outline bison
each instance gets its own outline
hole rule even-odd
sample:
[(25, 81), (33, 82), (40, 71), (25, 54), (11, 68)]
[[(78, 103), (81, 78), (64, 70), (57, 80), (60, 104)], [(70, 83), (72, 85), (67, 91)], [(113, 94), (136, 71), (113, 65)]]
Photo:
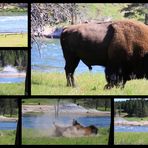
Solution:
[(147, 69), (148, 61), (148, 27), (142, 23), (137, 21), (125, 20), (120, 21), (101, 23), (93, 23), (73, 25), (68, 27), (64, 28), (60, 39), (64, 57), (66, 62), (65, 66), (65, 70), (67, 81), (67, 86), (75, 86), (74, 77), (73, 77), (75, 69), (78, 65), (79, 61), (81, 60), (87, 65), (90, 70), (92, 69), (91, 65), (99, 65), (105, 67), (105, 74), (107, 83), (104, 88), (108, 89), (114, 87), (114, 86), (118, 87), (119, 86), (124, 87), (126, 81), (136, 78), (148, 78), (148, 67)]

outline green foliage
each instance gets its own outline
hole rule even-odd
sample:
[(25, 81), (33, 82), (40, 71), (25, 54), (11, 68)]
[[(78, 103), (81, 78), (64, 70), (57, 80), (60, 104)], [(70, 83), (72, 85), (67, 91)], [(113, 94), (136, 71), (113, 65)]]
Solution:
[(124, 17), (130, 18), (134, 18), (140, 21), (143, 21), (144, 23), (145, 19), (145, 13), (146, 13), (145, 9), (146, 9), (144, 5), (146, 4), (144, 3), (131, 3), (129, 4), (120, 11), (124, 12)]
[(4, 98), (6, 99), (1, 99), (0, 102), (0, 115), (6, 116), (7, 114), (7, 117), (9, 113), (9, 117), (12, 117), (13, 115), (17, 115), (18, 112), (17, 109), (18, 108), (17, 99), (8, 99)]
[(128, 116), (132, 117), (133, 116), (140, 117), (144, 117), (148, 116), (148, 100), (143, 98), (139, 99), (140, 98), (136, 98), (128, 100), (121, 102), (116, 102), (115, 105), (117, 108), (118, 110), (121, 105), (121, 109), (124, 111), (122, 112), (127, 112)]
[(147, 145), (148, 143), (148, 139), (147, 141), (148, 137), (148, 133), (144, 132), (146, 133), (142, 132), (115, 132), (115, 136), (114, 141), (115, 141), (115, 145), (129, 145), (127, 144), (136, 145)]
[(18, 66), (20, 66), (25, 67), (27, 64), (27, 51), (23, 50), (0, 50), (0, 67), (3, 67), (7, 65)]

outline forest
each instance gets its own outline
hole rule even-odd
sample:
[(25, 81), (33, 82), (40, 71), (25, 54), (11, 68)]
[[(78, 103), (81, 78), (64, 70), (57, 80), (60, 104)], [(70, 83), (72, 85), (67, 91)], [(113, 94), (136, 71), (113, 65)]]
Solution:
[(140, 98), (135, 99), (134, 97), (134, 99), (130, 99), (125, 101), (121, 101), (115, 102), (115, 115), (117, 114), (121, 115), (123, 113), (127, 113), (127, 116), (130, 117), (147, 117), (148, 115), (148, 99)]
[(17, 116), (18, 112), (18, 104), (17, 99), (8, 99), (4, 98), (6, 99), (0, 99), (0, 115), (5, 116), (12, 117), (13, 116)]
[(28, 3), (0, 3), (0, 9), (11, 10), (15, 11), (13, 10), (18, 10), (21, 11), (18, 9), (26, 10), (28, 7)]
[(96, 22), (101, 21), (107, 21), (118, 20), (123, 18), (127, 18), (131, 19), (133, 18), (140, 21), (145, 22), (143, 23), (148, 24), (148, 11), (147, 13), (148, 8), (148, 4), (146, 3), (99, 3), (101, 4), (93, 3), (44, 3), (32, 3), (31, 6), (31, 27), (32, 25), (31, 32), (32, 38), (34, 41), (34, 33), (36, 32), (40, 36), (44, 30), (44, 26), (48, 25), (51, 26), (58, 26), (58, 27), (64, 24), (78, 24), (78, 23), (94, 21)]
[(23, 50), (1, 50), (0, 53), (0, 67), (3, 67), (7, 65), (11, 65), (19, 68), (24, 67), (26, 67), (27, 63), (27, 51)]

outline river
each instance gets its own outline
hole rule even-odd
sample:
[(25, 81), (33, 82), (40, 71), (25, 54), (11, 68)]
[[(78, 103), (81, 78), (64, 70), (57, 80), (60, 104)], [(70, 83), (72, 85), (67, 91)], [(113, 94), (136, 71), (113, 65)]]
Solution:
[(0, 130), (16, 130), (16, 128), (17, 122), (13, 121), (0, 121)]
[(148, 132), (148, 126), (115, 126), (115, 132)]
[(64, 115), (60, 115), (58, 119), (55, 119), (55, 117), (47, 114), (42, 114), (44, 115), (24, 115), (22, 119), (22, 122), (23, 128), (35, 128), (39, 129), (46, 128), (51, 128), (49, 127), (53, 126), (53, 122), (56, 121), (57, 124), (70, 125), (72, 124), (72, 120), (75, 119), (83, 125), (85, 126), (94, 125), (98, 127), (109, 127), (110, 123), (110, 117), (106, 116), (82, 116), (74, 115), (76, 116)]
[[(42, 39), (44, 40), (40, 40), (41, 44), (41, 48), (39, 53), (39, 51), (36, 44), (34, 44), (32, 45), (31, 56), (31, 61), (32, 69), (33, 71), (48, 72), (64, 72), (65, 61), (63, 57), (62, 48), (61, 50), (60, 40), (58, 39)], [(84, 72), (88, 72), (89, 71), (87, 66), (82, 62), (80, 60), (80, 62), (77, 68), (76, 67), (76, 72), (80, 73)], [(100, 66), (93, 66), (93, 68), (92, 72), (104, 72), (104, 68)]]
[(20, 83), (25, 81), (25, 77), (21, 78), (23, 77), (8, 77), (4, 78), (0, 78), (0, 83)]
[(24, 15), (20, 16), (0, 16), (0, 33), (22, 33), (20, 32), (24, 33), (27, 33), (28, 31), (28, 17), (27, 15)]

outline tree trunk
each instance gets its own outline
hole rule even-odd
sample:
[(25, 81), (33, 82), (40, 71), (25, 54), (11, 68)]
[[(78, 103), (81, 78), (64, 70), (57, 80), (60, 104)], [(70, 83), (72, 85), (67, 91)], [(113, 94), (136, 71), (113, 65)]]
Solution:
[(21, 111), (19, 107), (19, 104), (21, 104), (21, 100), (19, 99), (17, 99), (18, 115), (17, 127), (16, 132), (15, 145), (20, 145), (21, 143), (20, 139), (21, 141), (20, 136), (19, 132), (20, 133), (19, 131), (21, 130), (20, 127), (21, 119), (19, 118), (19, 114), (21, 114)]
[(27, 64), (26, 73), (25, 86), (25, 95), (27, 96), (29, 92), (29, 84), (28, 86), (29, 82), (28, 84), (29, 78), (28, 80), (29, 76), (29, 68)]
[(146, 14), (145, 15), (145, 24), (148, 25), (148, 13)]

